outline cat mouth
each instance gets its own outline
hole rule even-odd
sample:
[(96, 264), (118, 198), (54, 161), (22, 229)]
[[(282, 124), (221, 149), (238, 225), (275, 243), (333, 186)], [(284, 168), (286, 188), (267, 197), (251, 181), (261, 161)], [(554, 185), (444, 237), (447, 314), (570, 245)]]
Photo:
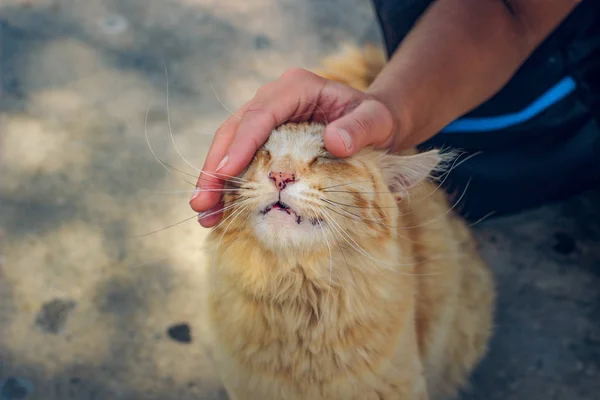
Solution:
[(266, 215), (272, 212), (282, 212), (294, 217), (297, 224), (300, 224), (306, 220), (313, 225), (321, 224), (322, 220), (319, 218), (311, 218), (313, 217), (306, 218), (297, 212), (287, 204), (280, 200), (269, 205), (261, 211), (261, 214)]

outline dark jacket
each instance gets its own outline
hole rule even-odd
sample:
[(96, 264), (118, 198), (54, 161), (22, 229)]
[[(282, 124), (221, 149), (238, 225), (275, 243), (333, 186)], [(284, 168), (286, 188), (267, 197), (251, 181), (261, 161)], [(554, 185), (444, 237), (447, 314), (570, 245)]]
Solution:
[[(451, 147), (465, 150), (467, 154), (481, 152), (452, 172), (447, 182), (447, 189), (460, 195), (470, 181), (460, 208), (467, 216), (475, 219), (494, 211), (499, 214), (517, 211), (580, 191), (600, 181), (600, 130), (598, 122), (600, 115), (600, 0), (583, 0), (570, 15), (535, 51), (500, 92), (478, 107), (452, 123), (422, 147)], [(433, 1), (429, 0), (373, 0), (388, 54), (392, 54), (419, 17)]]

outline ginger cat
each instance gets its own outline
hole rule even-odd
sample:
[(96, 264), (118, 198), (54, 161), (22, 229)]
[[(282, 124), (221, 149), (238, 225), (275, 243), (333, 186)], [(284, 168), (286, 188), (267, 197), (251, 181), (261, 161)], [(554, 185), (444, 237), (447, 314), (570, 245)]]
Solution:
[[(439, 399), (454, 396), (485, 352), (491, 329), (494, 291), (491, 274), (479, 256), (467, 226), (453, 212), (444, 192), (429, 177), (446, 166), (450, 158), (434, 150), (419, 154), (392, 155), (369, 148), (348, 159), (336, 159), (323, 148), (321, 124), (286, 124), (275, 130), (240, 177), (229, 180), (224, 197), (224, 220), (210, 234), (206, 243), (213, 290), (207, 294), (212, 329), (217, 342), (212, 345), (213, 360), (231, 400), (297, 400)], [(350, 51), (342, 58), (329, 60), (325, 65), (333, 68), (321, 74), (364, 89), (384, 58), (363, 59), (380, 54), (372, 48), (369, 52)]]

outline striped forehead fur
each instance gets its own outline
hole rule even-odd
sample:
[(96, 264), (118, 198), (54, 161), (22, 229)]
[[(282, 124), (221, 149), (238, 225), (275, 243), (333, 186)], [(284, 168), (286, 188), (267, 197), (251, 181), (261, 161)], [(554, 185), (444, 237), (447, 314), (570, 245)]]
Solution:
[(263, 147), (272, 154), (281, 157), (288, 156), (296, 161), (303, 162), (307, 162), (313, 159), (321, 150), (323, 146), (322, 134), (325, 127), (321, 124), (312, 124), (305, 123), (301, 124), (288, 124), (278, 127), (269, 138)]

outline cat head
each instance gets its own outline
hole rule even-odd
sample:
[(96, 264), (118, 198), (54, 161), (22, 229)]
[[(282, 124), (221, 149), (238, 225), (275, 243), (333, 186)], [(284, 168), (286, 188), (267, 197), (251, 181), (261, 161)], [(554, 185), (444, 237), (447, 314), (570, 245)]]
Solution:
[(253, 237), (258, 245), (272, 251), (297, 252), (311, 252), (324, 247), (345, 246), (355, 247), (355, 238), (381, 240), (396, 236), (395, 227), (398, 215), (397, 201), (407, 196), (410, 189), (429, 177), (441, 161), (441, 155), (435, 150), (408, 156), (394, 155), (368, 148), (351, 157), (345, 158), (336, 158), (325, 149), (322, 137), (324, 126), (319, 124), (295, 124), (290, 123), (281, 126), (272, 132), (267, 142), (258, 150), (250, 164), (237, 179), (229, 181), (223, 200), (225, 206), (224, 219), (216, 230), (230, 236), (236, 234)]

